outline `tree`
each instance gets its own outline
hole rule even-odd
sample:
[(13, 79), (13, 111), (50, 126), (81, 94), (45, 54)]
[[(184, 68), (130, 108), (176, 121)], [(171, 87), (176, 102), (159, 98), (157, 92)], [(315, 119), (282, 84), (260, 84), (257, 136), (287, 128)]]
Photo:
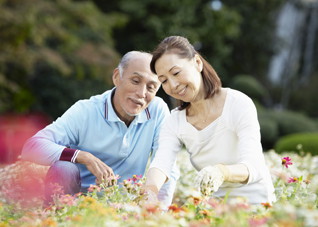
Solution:
[[(104, 13), (119, 13), (125, 15), (127, 19), (127, 23), (122, 26), (114, 28), (114, 37), (116, 49), (122, 54), (129, 50), (136, 49), (148, 51), (152, 51), (159, 43), (163, 38), (172, 35), (181, 35), (187, 37), (194, 45), (197, 49), (213, 66), (221, 76), (223, 81), (226, 83), (228, 79), (225, 64), (232, 55), (232, 48), (231, 44), (240, 34), (240, 28), (241, 16), (234, 10), (228, 7), (224, 7), (219, 10), (213, 10), (210, 4), (210, 0), (118, 0), (108, 0), (107, 2), (102, 0), (94, 0)], [(159, 95), (169, 102), (168, 97), (160, 90)]]
[(111, 78), (113, 68), (118, 64), (119, 55), (114, 49), (112, 35), (112, 29), (125, 21), (119, 15), (101, 13), (91, 1), (75, 2), (68, 0), (45, 1), (41, 0), (31, 0), (27, 1), (19, 0), (1, 0), (0, 5), (0, 113), (11, 112), (44, 111), (54, 118), (62, 113), (76, 100), (106, 90), (112, 85)]

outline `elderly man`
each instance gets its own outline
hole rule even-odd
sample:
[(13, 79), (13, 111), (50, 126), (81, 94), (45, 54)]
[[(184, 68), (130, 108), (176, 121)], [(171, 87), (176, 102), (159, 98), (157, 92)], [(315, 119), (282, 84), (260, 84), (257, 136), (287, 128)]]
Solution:
[[(35, 162), (44, 165), (50, 165), (46, 180), (46, 199), (50, 202), (53, 191), (52, 183), (59, 183), (63, 188), (65, 193), (74, 194), (80, 191), (86, 191), (91, 184), (99, 184), (103, 182), (110, 185), (116, 174), (120, 176), (119, 182), (136, 175), (143, 175), (149, 158), (156, 150), (158, 146), (158, 137), (160, 128), (165, 118), (169, 114), (169, 110), (165, 102), (160, 98), (155, 96), (160, 86), (157, 76), (150, 71), (151, 54), (137, 51), (131, 51), (124, 55), (118, 66), (113, 72), (112, 78), (115, 87), (99, 95), (93, 96), (87, 100), (80, 100), (68, 109), (62, 116), (29, 139), (24, 146), (22, 153), (22, 159)], [(170, 205), (178, 173), (177, 170), (173, 181), (167, 184), (159, 196), (165, 205)]]

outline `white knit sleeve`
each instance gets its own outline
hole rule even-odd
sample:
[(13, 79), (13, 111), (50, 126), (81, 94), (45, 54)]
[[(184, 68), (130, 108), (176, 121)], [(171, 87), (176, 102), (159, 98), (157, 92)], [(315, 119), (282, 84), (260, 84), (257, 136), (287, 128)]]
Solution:
[(263, 179), (266, 169), (264, 157), (261, 142), (260, 127), (257, 115), (257, 111), (255, 106), (252, 100), (247, 96), (239, 92), (239, 94), (234, 105), (234, 102), (231, 110), (234, 128), (238, 137), (238, 154), (239, 159), (238, 162), (246, 165), (249, 172), (249, 176), (248, 183), (256, 182)]
[(158, 148), (156, 152), (153, 160), (150, 165), (149, 169), (154, 167), (159, 169), (169, 178), (170, 178), (174, 163), (175, 163), (177, 158), (177, 154), (181, 149), (182, 145), (178, 137), (178, 126), (179, 128), (177, 113), (175, 112), (168, 117), (163, 125), (159, 134)]

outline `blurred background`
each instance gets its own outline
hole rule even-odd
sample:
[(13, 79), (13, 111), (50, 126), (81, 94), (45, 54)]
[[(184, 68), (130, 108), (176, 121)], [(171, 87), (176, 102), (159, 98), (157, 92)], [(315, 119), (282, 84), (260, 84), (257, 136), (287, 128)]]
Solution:
[[(224, 87), (230, 87), (244, 92), (253, 99), (257, 107), (261, 130), (264, 152), (273, 148), (278, 151), (289, 149), (304, 150), (318, 153), (318, 0), (247, 0), (243, 1), (227, 0), (74, 0), (0, 0), (0, 163), (11, 163), (17, 160), (24, 142), (29, 137), (64, 113), (75, 101), (99, 94), (113, 87), (111, 79), (112, 73), (122, 55), (131, 50), (152, 51), (163, 38), (170, 35), (181, 35), (187, 37), (194, 46), (215, 68), (222, 80)], [(160, 90), (158, 94), (173, 108), (175, 103)]]

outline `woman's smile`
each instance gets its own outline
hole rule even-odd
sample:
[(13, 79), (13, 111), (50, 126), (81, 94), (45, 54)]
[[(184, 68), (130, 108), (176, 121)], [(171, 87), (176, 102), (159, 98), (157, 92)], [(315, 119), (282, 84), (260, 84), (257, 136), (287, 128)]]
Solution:
[(180, 96), (184, 96), (185, 95), (187, 90), (187, 86), (186, 86), (177, 92), (175, 93), (178, 94)]

